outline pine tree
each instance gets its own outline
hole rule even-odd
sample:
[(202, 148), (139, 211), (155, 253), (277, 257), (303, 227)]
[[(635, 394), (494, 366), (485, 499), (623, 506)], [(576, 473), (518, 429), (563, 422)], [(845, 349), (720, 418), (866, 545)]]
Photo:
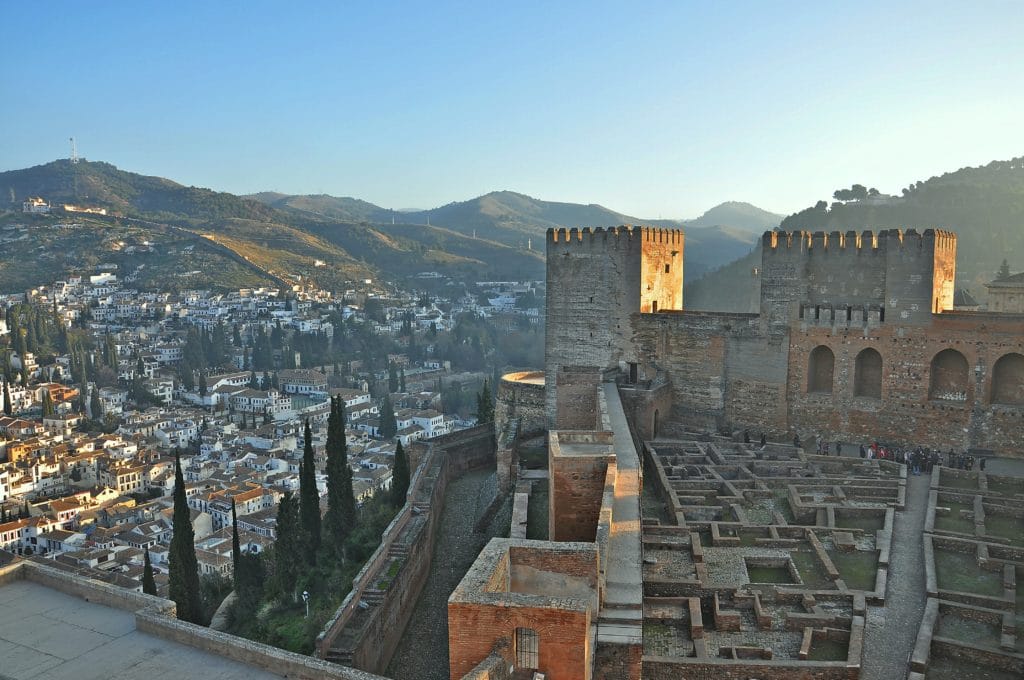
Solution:
[(319, 495), (316, 484), (316, 470), (313, 451), (311, 430), (307, 419), (305, 424), (304, 439), (303, 461), (300, 467), (300, 509), (301, 521), (308, 542), (307, 547), (307, 564), (311, 565), (315, 564), (317, 551), (321, 540), (321, 518), (319, 504)]
[(327, 482), (328, 508), (325, 519), (326, 533), (339, 557), (344, 555), (344, 543), (354, 528), (356, 521), (356, 505), (352, 485), (352, 472), (349, 466), (345, 428), (344, 401), (339, 397), (331, 399), (331, 410), (328, 423), (326, 450), (327, 454)]
[(399, 508), (405, 504), (410, 482), (410, 474), (409, 463), (403, 446), (400, 441), (396, 444), (395, 455), (395, 460), (392, 472), (391, 492), (392, 504)]
[(151, 595), (157, 595), (157, 588), (156, 586), (148, 548), (146, 548), (144, 555), (144, 569), (142, 581), (143, 593)]
[(203, 615), (200, 598), (198, 566), (194, 547), (194, 532), (191, 522), (190, 511), (187, 504), (185, 488), (180, 458), (180, 454), (175, 452), (175, 485), (173, 495), (174, 504), (173, 519), (173, 533), (169, 553), (169, 597), (177, 604), (177, 616), (180, 620), (201, 624)]
[(300, 521), (298, 504), (290, 492), (286, 492), (279, 502), (276, 525), (276, 539), (274, 544), (275, 566), (277, 585), (282, 595), (294, 599), (299, 570), (300, 561), (298, 558), (304, 543), (302, 526)]
[(380, 423), (379, 432), (381, 437), (386, 440), (393, 438), (397, 432), (397, 423), (393, 407), (390, 399), (390, 395), (386, 395), (383, 402), (380, 413)]

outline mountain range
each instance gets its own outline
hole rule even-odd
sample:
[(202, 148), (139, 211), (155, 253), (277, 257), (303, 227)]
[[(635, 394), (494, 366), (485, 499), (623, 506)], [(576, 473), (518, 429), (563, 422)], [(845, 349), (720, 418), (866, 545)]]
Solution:
[[(239, 280), (239, 268), (247, 270), (246, 279), (280, 282), (305, 277), (329, 288), (342, 286), (345, 281), (376, 276), (401, 277), (430, 269), (461, 278), (543, 279), (543, 235), (549, 227), (602, 227), (632, 224), (687, 228), (686, 271), (689, 280), (751, 251), (761, 230), (777, 225), (782, 217), (743, 203), (722, 203), (694, 221), (642, 220), (600, 206), (544, 201), (507, 190), (423, 211), (396, 211), (354, 198), (269, 192), (243, 196), (183, 185), (167, 179), (128, 172), (102, 162), (58, 160), (41, 166), (0, 173), (0, 195), (9, 200), (7, 222), (27, 219), (17, 212), (25, 198), (39, 195), (53, 204), (71, 203), (107, 208), (111, 216), (84, 218), (85, 228), (104, 228), (84, 262), (118, 260), (117, 243), (147, 241), (145, 230), (157, 230), (152, 240), (183, 239), (181, 252), (204, 252), (211, 286), (235, 287)], [(70, 259), (51, 273), (52, 263), (33, 269), (10, 261), (0, 251), (0, 290), (42, 284), (75, 267)], [(41, 255), (67, 251), (56, 234), (46, 243)], [(221, 282), (217, 262), (231, 260), (231, 278)], [(117, 230), (131, 229), (117, 239)], [(89, 240), (77, 245), (88, 250)]]

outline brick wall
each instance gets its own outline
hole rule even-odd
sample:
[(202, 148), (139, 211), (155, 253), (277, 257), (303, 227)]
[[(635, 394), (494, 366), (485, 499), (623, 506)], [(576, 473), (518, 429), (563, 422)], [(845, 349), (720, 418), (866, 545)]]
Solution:
[(555, 541), (570, 541), (593, 542), (595, 538), (605, 484), (606, 474), (610, 456), (553, 457), (549, 455), (549, 478), (551, 486), (549, 497), (549, 539)]
[(462, 677), (471, 671), (478, 662), (490, 654), (496, 639), (506, 638), (513, 646), (512, 658), (515, 659), (514, 641), (516, 627), (528, 628), (536, 631), (539, 639), (539, 668), (546, 672), (548, 680), (589, 680), (591, 653), (589, 638), (590, 617), (588, 612), (569, 611), (540, 606), (497, 607), (479, 603), (449, 603), (449, 642), (450, 676), (453, 680)]

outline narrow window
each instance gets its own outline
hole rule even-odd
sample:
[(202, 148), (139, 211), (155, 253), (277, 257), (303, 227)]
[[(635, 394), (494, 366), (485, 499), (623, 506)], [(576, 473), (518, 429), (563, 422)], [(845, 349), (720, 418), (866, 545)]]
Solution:
[(670, 273), (670, 264), (665, 264), (664, 267), (664, 271), (666, 274)]
[(521, 669), (538, 669), (539, 665), (539, 637), (536, 630), (527, 628), (516, 628), (515, 632), (516, 652), (516, 666)]

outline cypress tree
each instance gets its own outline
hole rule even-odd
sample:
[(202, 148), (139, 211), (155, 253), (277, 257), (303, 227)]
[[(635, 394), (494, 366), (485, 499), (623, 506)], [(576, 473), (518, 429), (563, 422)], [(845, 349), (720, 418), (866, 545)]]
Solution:
[(307, 419), (305, 424), (304, 439), (303, 461), (300, 467), (300, 513), (302, 526), (306, 534), (307, 543), (307, 563), (311, 565), (315, 564), (316, 554), (320, 544), (321, 536), (321, 518), (319, 504), (319, 496), (316, 484), (316, 470), (313, 451), (311, 430)]
[(290, 492), (286, 492), (279, 502), (276, 525), (276, 539), (273, 547), (275, 556), (275, 569), (278, 588), (283, 596), (290, 596), (294, 599), (299, 567), (298, 555), (304, 542), (297, 503)]
[(241, 560), (240, 539), (239, 539), (235, 500), (232, 498), (231, 506), (232, 520), (232, 544), (233, 572), (235, 576), (236, 586), (237, 586)]
[(142, 581), (143, 593), (151, 595), (157, 595), (157, 589), (155, 581), (148, 548), (146, 548), (144, 555), (144, 569)]
[(42, 417), (52, 417), (54, 414), (54, 405), (50, 394), (49, 389), (44, 389), (42, 403)]
[(326, 531), (339, 557), (343, 556), (345, 541), (354, 528), (356, 521), (356, 505), (352, 487), (352, 472), (349, 466), (345, 428), (344, 401), (339, 397), (331, 399), (331, 410), (328, 422), (327, 443), (327, 481), (328, 509), (325, 519)]
[(169, 597), (177, 604), (177, 616), (180, 620), (201, 624), (203, 615), (200, 599), (198, 567), (194, 543), (194, 531), (192, 526), (180, 461), (180, 455), (176, 450), (175, 457), (175, 486), (173, 494), (174, 505), (173, 520), (173, 533), (169, 553)]
[(478, 424), (488, 424), (494, 422), (494, 407), (488, 380), (485, 379), (482, 390), (477, 397), (477, 414)]
[(388, 389), (389, 393), (394, 393), (398, 391), (399, 383), (396, 366), (394, 362), (390, 362), (388, 376)]
[(3, 410), (4, 414), (8, 416), (12, 415), (13, 409), (11, 401), (11, 397), (9, 385), (9, 381), (5, 380), (4, 384), (3, 393), (4, 405)]
[(410, 476), (409, 463), (403, 447), (400, 441), (396, 444), (395, 455), (395, 460), (392, 475), (392, 482), (391, 489), (392, 503), (399, 508), (405, 504), (410, 481)]
[(206, 396), (208, 390), (206, 378), (205, 373), (201, 372), (200, 371), (198, 383), (199, 392), (200, 396)]
[(93, 420), (100, 420), (103, 416), (103, 411), (102, 404), (99, 397), (99, 388), (95, 386), (91, 389), (90, 400), (90, 415)]
[(407, 391), (406, 377), (405, 373), (404, 368), (402, 368), (399, 375), (399, 383), (400, 391), (404, 393)]
[(384, 399), (380, 414), (380, 423), (379, 432), (381, 437), (388, 440), (394, 437), (397, 432), (397, 425), (394, 410), (390, 399), (390, 395), (386, 395)]

